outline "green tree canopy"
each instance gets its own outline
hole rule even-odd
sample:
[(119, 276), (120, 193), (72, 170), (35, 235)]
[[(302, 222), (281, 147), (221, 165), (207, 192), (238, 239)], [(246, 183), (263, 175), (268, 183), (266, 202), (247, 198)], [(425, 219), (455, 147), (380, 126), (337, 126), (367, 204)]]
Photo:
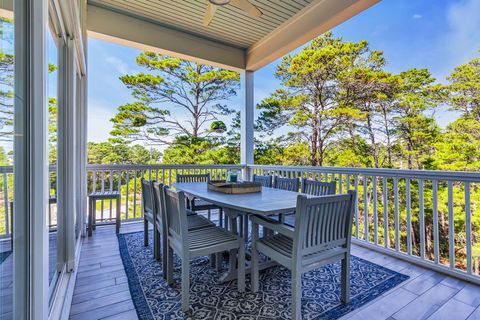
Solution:
[[(155, 144), (170, 144), (203, 138), (207, 138), (215, 133), (219, 127), (225, 128), (225, 124), (220, 124), (219, 115), (231, 114), (232, 110), (225, 104), (229, 99), (236, 95), (236, 91), (239, 87), (239, 74), (235, 72), (150, 52), (145, 51), (137, 57), (136, 61), (138, 65), (146, 69), (147, 73), (140, 73), (132, 75), (125, 75), (119, 78), (131, 91), (135, 101), (118, 107), (118, 112), (112, 120), (115, 125), (111, 135), (128, 141), (143, 140)], [(210, 130), (210, 125), (214, 121), (215, 130)]]
[(456, 67), (453, 72), (447, 78), (451, 83), (449, 87), (450, 93), (450, 102), (453, 109), (462, 112), (464, 116), (471, 117), (480, 123), (480, 58), (477, 57), (465, 64)]
[(88, 145), (88, 163), (93, 164), (154, 164), (160, 162), (162, 154), (157, 150), (152, 148), (150, 150), (140, 145), (134, 145), (130, 146), (123, 143), (99, 142), (101, 143), (89, 142)]
[[(385, 63), (382, 52), (370, 50), (367, 41), (353, 42), (343, 41), (342, 37), (336, 38), (329, 32), (315, 39), (297, 54), (285, 56), (277, 68), (276, 77), (281, 80), (282, 87), (257, 106), (261, 111), (258, 128), (271, 131), (285, 125), (294, 129), (290, 137), (308, 144), (310, 149), (309, 160), (310, 165), (323, 165), (327, 154), (338, 134), (351, 129), (353, 123), (370, 115), (368, 110), (384, 87), (391, 87), (391, 76), (381, 71)], [(358, 108), (361, 101), (366, 107)]]
[(434, 152), (433, 145), (437, 140), (441, 131), (432, 115), (425, 112), (435, 109), (442, 100), (444, 89), (441, 85), (435, 84), (435, 80), (427, 69), (410, 69), (399, 74), (400, 82), (395, 104), (395, 132), (403, 148), (406, 156), (409, 169), (422, 169)]

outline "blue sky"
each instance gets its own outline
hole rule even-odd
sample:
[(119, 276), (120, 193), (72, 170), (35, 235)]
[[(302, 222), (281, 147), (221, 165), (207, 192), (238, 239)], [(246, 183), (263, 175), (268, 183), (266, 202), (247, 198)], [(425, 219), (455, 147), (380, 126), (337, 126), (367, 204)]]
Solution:
[[(428, 68), (439, 82), (445, 82), (445, 78), (455, 67), (479, 55), (480, 43), (480, 0), (384, 0), (373, 7), (354, 17), (333, 30), (335, 36), (340, 36), (349, 41), (368, 40), (372, 49), (384, 51), (388, 63), (387, 70), (397, 72), (410, 68)], [(140, 52), (139, 50), (97, 40), (89, 39), (89, 116), (89, 141), (105, 141), (111, 128), (109, 120), (115, 113), (117, 107), (133, 99), (128, 91), (118, 79), (122, 74), (139, 72), (143, 69), (136, 67), (135, 58)], [(255, 97), (256, 103), (266, 97), (280, 86), (274, 75), (278, 60), (255, 73)], [(435, 115), (440, 125), (444, 126), (455, 117), (454, 113), (442, 109), (436, 111)], [(239, 107), (239, 99), (234, 99), (229, 103), (235, 107)]]

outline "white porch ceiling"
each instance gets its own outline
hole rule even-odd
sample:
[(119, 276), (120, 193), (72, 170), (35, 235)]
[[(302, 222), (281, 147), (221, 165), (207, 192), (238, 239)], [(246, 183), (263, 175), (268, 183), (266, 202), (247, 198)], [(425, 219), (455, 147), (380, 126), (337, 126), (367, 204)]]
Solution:
[(263, 15), (258, 18), (250, 16), (243, 11), (231, 5), (220, 7), (216, 12), (211, 24), (206, 27), (202, 24), (205, 11), (209, 0), (89, 0), (89, 3), (106, 8), (143, 17), (155, 22), (174, 29), (183, 31), (241, 49), (246, 49), (267, 35), (313, 1), (311, 0), (249, 0), (262, 11)]
[(87, 27), (91, 36), (127, 45), (182, 57), (233, 69), (256, 70), (375, 4), (381, 0), (248, 0), (262, 11), (263, 15), (259, 18), (253, 17), (231, 5), (218, 8), (210, 25), (204, 27), (203, 18), (209, 0), (88, 0), (88, 20)]

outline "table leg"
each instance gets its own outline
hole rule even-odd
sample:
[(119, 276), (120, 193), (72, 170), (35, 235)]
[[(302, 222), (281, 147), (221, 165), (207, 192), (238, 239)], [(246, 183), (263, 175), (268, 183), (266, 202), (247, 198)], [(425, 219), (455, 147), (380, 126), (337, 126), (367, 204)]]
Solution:
[(96, 201), (94, 198), (92, 201), (92, 230), (96, 230)]
[(88, 222), (88, 237), (91, 237), (92, 235), (92, 222), (93, 218), (92, 207), (92, 201), (89, 197), (89, 205)]
[(223, 219), (223, 209), (221, 208), (217, 209), (219, 210), (219, 226), (223, 228), (224, 224)]
[(244, 224), (243, 223), (244, 232), (243, 230), (244, 238), (245, 242), (248, 242), (249, 236), (249, 218), (247, 214), (245, 214), (243, 218)]
[[(239, 212), (224, 208), (225, 216), (229, 222), (231, 226), (230, 231), (236, 234), (240, 234), (246, 243), (248, 240), (248, 214)], [(237, 251), (232, 249), (229, 253), (229, 264), (228, 269), (226, 273), (220, 277), (220, 282), (225, 282), (233, 280), (238, 278), (237, 257)], [(275, 261), (271, 260), (269, 261), (265, 261), (259, 264), (259, 270), (262, 270), (278, 265)], [(245, 273), (247, 274), (251, 273), (251, 266), (245, 268)], [(240, 217), (239, 221), (241, 225), (237, 225), (237, 218)]]
[(117, 197), (116, 206), (116, 233), (118, 234), (120, 230), (121, 216), (121, 196)]

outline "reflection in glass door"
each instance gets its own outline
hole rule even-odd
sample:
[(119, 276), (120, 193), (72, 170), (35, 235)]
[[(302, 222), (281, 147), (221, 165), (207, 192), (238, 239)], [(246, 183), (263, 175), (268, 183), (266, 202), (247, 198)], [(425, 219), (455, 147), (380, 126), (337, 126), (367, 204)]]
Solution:
[(49, 189), (48, 210), (47, 221), (49, 245), (49, 275), (50, 293), (55, 288), (58, 275), (63, 266), (59, 263), (58, 254), (59, 242), (58, 235), (59, 223), (57, 205), (57, 181), (58, 177), (57, 172), (57, 143), (58, 123), (57, 119), (58, 109), (58, 76), (59, 72), (58, 53), (59, 39), (50, 31), (47, 38), (48, 52), (48, 101), (47, 105), (48, 109), (48, 152), (49, 178)]
[(0, 306), (0, 319), (11, 319), (13, 310), (13, 240), (12, 235), (14, 214), (13, 213), (13, 162), (14, 158), (13, 147), (14, 97), (14, 31), (13, 12), (8, 11), (8, 6), (6, 2), (0, 0), (0, 191)]

